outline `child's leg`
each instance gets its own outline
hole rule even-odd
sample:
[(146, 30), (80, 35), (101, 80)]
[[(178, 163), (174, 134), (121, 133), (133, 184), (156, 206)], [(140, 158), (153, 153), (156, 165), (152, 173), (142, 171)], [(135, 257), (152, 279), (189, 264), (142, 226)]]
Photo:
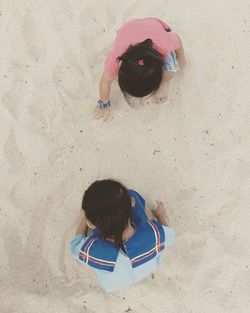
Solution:
[(175, 72), (164, 72), (163, 74), (163, 78), (160, 86), (156, 93), (153, 96), (153, 102), (158, 103), (163, 103), (167, 101), (169, 89), (169, 81), (175, 76)]
[(163, 76), (161, 84), (155, 95), (153, 97), (153, 102), (160, 103), (166, 102), (168, 97), (169, 86), (169, 82), (172, 77), (174, 77), (175, 73), (178, 69), (179, 66), (177, 60), (175, 52), (172, 52), (167, 58), (165, 61), (165, 63), (163, 69)]

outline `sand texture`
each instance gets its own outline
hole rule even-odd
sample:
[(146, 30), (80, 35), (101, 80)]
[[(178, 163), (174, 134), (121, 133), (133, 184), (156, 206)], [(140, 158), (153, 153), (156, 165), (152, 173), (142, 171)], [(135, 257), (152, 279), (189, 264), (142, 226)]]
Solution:
[[(146, 1), (98, 0), (0, 0), (0, 128), (1, 134), (0, 157), (0, 313), (94, 313), (148, 313), (223, 313), (250, 313), (250, 57), (250, 0), (213, 0), (209, 1), (193, 0)], [(176, 230), (177, 240), (175, 251), (167, 254), (161, 267), (153, 279), (149, 277), (138, 284), (121, 292), (106, 294), (98, 287), (94, 274), (71, 257), (68, 246), (76, 228), (79, 217), (82, 193), (92, 181), (111, 176), (143, 194), (150, 206), (157, 198), (168, 202), (169, 217)], [(171, 85), (168, 104), (147, 104), (138, 108), (131, 108), (125, 102), (116, 83), (113, 87), (111, 118), (105, 123), (93, 120), (91, 114), (99, 95), (99, 81), (103, 66), (102, 62), (110, 49), (117, 29), (130, 18), (156, 16), (168, 22), (182, 38), (188, 62), (183, 73), (178, 73)]]

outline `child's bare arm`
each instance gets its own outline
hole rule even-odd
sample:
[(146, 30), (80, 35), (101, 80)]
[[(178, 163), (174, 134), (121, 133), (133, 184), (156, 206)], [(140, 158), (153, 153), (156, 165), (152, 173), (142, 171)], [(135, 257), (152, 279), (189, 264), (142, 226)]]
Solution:
[(76, 235), (80, 235), (78, 234), (86, 236), (87, 234), (87, 232), (88, 228), (86, 218), (84, 214), (82, 217), (79, 225), (76, 232)]
[(178, 60), (178, 62), (180, 65), (181, 69), (185, 66), (186, 62), (185, 54), (184, 51), (183, 47), (182, 42), (179, 36), (176, 33), (176, 35), (179, 39), (180, 43), (180, 47), (176, 50), (175, 49), (176, 56)]
[(107, 103), (110, 99), (110, 95), (111, 87), (113, 80), (108, 74), (104, 71), (102, 75), (102, 77), (100, 83), (100, 100), (105, 103)]
[[(104, 70), (100, 83), (100, 100), (104, 103), (108, 103), (110, 99), (110, 95), (111, 87), (113, 80), (109, 75), (108, 76)], [(109, 109), (108, 107), (104, 109), (100, 109), (98, 105), (95, 109), (95, 117), (99, 119), (100, 118), (102, 118), (107, 119), (107, 118), (109, 114)]]

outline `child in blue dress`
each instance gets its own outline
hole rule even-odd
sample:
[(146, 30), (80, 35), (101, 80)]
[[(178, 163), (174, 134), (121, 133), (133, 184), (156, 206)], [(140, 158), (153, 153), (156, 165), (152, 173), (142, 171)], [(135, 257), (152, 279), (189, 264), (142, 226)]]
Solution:
[[(82, 206), (84, 213), (76, 234), (71, 243), (71, 251), (73, 255), (80, 263), (85, 264), (96, 273), (99, 284), (106, 292), (110, 292), (119, 290), (141, 280), (156, 270), (159, 264), (162, 252), (166, 247), (174, 244), (175, 238), (173, 228), (169, 228), (166, 216), (165, 208), (162, 202), (158, 202), (158, 206), (152, 211), (156, 219), (154, 220), (149, 220), (145, 213), (145, 201), (135, 190), (128, 189), (118, 182), (111, 180), (101, 180), (93, 183), (85, 192), (83, 197)], [(92, 229), (92, 235), (87, 236), (88, 228)]]

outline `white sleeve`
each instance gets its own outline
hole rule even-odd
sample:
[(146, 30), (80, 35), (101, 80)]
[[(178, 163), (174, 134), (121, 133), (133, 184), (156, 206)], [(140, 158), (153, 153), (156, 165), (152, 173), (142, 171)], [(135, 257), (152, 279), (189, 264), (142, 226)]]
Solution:
[(165, 226), (162, 225), (165, 233), (165, 242), (167, 246), (170, 246), (175, 245), (175, 233), (174, 229), (169, 227)]

